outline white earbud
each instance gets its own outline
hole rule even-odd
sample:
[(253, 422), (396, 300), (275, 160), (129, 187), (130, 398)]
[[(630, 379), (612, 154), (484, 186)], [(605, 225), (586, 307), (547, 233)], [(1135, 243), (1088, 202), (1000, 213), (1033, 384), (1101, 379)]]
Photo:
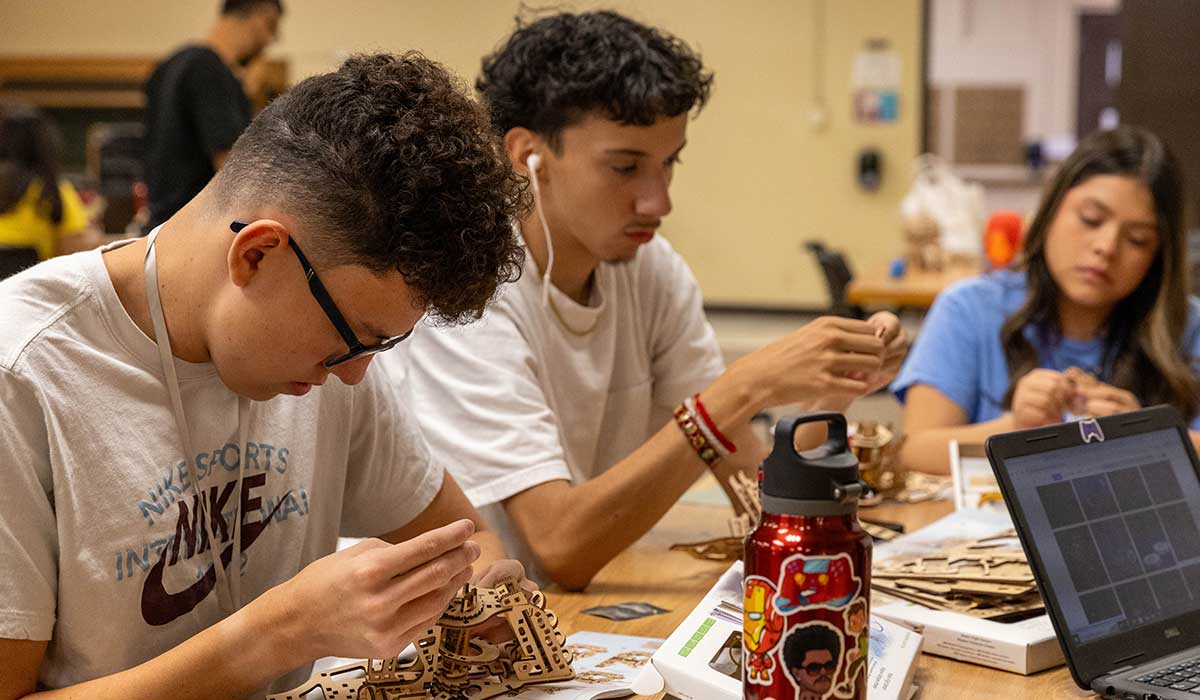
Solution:
[(541, 163), (541, 156), (536, 153), (531, 153), (526, 159), (526, 164), (530, 172), (530, 179), (534, 194), (535, 208), (543, 229), (547, 251), (547, 262), (545, 271), (543, 275), (543, 306), (548, 306), (550, 302), (549, 298), (550, 276), (554, 260), (554, 251), (548, 224), (543, 210), (537, 171)]

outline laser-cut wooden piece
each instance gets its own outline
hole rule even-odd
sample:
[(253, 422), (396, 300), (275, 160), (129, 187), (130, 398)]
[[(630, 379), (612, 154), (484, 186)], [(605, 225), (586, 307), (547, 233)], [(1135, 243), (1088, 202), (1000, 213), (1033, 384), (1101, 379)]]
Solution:
[(1034, 577), (1023, 551), (1011, 543), (1015, 533), (1010, 531), (959, 544), (937, 553), (888, 560), (878, 563), (872, 572), (872, 586), (885, 593), (936, 609), (947, 610), (998, 621), (1024, 618), (1041, 612), (1044, 606), (1038, 593)]
[(900, 581), (872, 578), (872, 587), (891, 596), (911, 601), (934, 609), (951, 611), (996, 621), (1004, 621), (1021, 619), (1041, 613), (1044, 607), (1040, 597), (1035, 594), (1010, 598), (958, 597), (951, 595), (945, 596), (923, 592), (907, 587)]
[[(557, 616), (545, 608), (544, 593), (524, 591), (514, 580), (503, 580), (491, 589), (480, 589), (468, 584), (452, 601), (438, 622), (415, 640), (416, 658), (370, 659), (321, 672), (293, 690), (269, 696), (267, 700), (301, 700), (311, 691), (320, 686), (326, 700), (485, 700), (529, 685), (573, 679), (572, 653), (564, 648), (564, 637), (557, 629)], [(496, 644), (474, 634), (480, 627), (494, 621), (506, 623), (513, 639)]]

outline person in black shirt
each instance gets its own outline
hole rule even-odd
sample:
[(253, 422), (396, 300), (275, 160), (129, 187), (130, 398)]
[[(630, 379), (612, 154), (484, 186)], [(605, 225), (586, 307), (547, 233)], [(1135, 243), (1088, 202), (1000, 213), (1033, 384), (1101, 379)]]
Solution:
[(283, 10), (281, 0), (224, 0), (221, 14), (203, 44), (186, 46), (178, 50), (159, 65), (146, 83), (145, 138), (145, 175), (148, 188), (150, 218), (144, 233), (161, 224), (197, 194), (211, 179), (235, 141), (251, 120), (251, 105), (232, 68), (249, 64), (276, 38)]

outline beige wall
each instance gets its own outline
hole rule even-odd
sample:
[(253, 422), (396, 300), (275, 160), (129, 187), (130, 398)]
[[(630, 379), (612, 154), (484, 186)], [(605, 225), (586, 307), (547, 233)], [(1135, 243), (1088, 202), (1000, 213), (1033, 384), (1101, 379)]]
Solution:
[[(575, 2), (575, 9), (605, 6), (665, 27), (698, 48), (717, 75), (713, 100), (690, 129), (688, 146), (673, 189), (675, 208), (663, 231), (694, 268), (708, 302), (792, 307), (824, 305), (826, 297), (819, 273), (800, 243), (807, 238), (824, 238), (847, 251), (860, 274), (880, 267), (901, 250), (896, 208), (907, 187), (911, 160), (919, 151), (921, 0), (825, 0), (823, 71), (830, 120), (822, 130), (813, 129), (808, 118), (812, 104), (815, 0), (622, 0), (607, 3)], [(282, 40), (271, 52), (290, 60), (294, 78), (330, 69), (348, 52), (418, 48), (469, 79), (475, 77), (480, 58), (509, 31), (519, 3), (514, 0), (287, 0)], [(0, 54), (159, 54), (205, 31), (219, 3), (173, 0), (157, 3), (140, 0), (0, 0)], [(850, 75), (854, 56), (868, 37), (886, 37), (902, 59), (901, 119), (893, 125), (857, 125), (851, 121)], [(872, 145), (884, 154), (885, 180), (879, 193), (865, 194), (854, 185), (857, 151)]]

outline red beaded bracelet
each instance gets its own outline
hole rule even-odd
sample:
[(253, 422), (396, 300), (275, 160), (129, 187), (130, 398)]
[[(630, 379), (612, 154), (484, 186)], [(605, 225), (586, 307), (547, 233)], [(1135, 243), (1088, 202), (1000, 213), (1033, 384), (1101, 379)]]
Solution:
[(707, 427), (706, 433), (714, 437), (719, 444), (726, 451), (726, 455), (736, 453), (737, 449), (734, 443), (729, 440), (720, 432), (715, 423), (711, 418), (701, 400), (699, 393), (693, 395), (692, 400), (695, 407), (695, 411), (699, 416), (703, 423), (702, 427)]

